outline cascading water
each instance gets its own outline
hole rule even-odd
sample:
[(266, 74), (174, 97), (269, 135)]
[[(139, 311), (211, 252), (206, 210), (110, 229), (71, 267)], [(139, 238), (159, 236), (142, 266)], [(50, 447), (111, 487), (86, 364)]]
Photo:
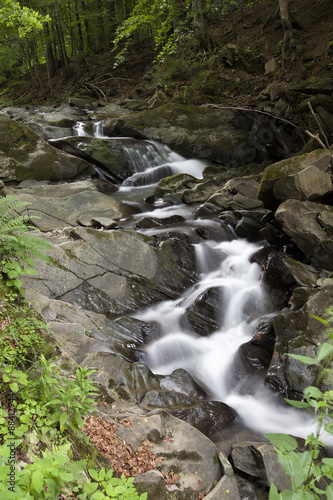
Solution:
[[(236, 240), (219, 242), (209, 241), (196, 245), (196, 250), (201, 279), (196, 286), (186, 291), (183, 296), (174, 301), (166, 301), (138, 313), (135, 317), (147, 322), (154, 322), (159, 325), (161, 336), (146, 348), (144, 361), (154, 373), (167, 375), (179, 368), (187, 370), (199, 384), (209, 392), (212, 399), (224, 402), (235, 409), (248, 427), (261, 433), (268, 432), (285, 432), (305, 438), (313, 430), (311, 417), (279, 402), (261, 380), (255, 377), (251, 380), (246, 380), (247, 393), (244, 393), (244, 380), (235, 385), (231, 379), (233, 360), (240, 346), (252, 339), (260, 322), (266, 321), (274, 314), (272, 306), (261, 288), (261, 273), (258, 265), (249, 261), (250, 256), (260, 247), (244, 240)], [(187, 328), (182, 327), (182, 320), (188, 308), (193, 305), (199, 296), (211, 288), (219, 288), (220, 298), (218, 309), (220, 327), (208, 336), (202, 337)]]
[[(267, 321), (274, 313), (271, 305), (261, 288), (261, 272), (258, 265), (249, 261), (250, 256), (260, 247), (244, 240), (233, 239), (229, 241), (205, 241), (195, 245), (200, 281), (177, 299), (161, 302), (143, 311), (136, 312), (133, 316), (145, 322), (159, 324), (160, 336), (145, 348), (144, 361), (156, 374), (169, 374), (179, 368), (186, 369), (214, 400), (222, 401), (235, 409), (248, 427), (260, 432), (285, 432), (303, 437), (313, 431), (311, 419), (308, 415), (285, 405), (274, 396), (261, 379), (249, 376), (235, 383), (231, 377), (234, 359), (241, 345), (252, 339), (260, 322)], [(168, 175), (181, 172), (200, 178), (206, 163), (198, 160), (188, 160), (173, 152), (167, 147), (151, 141), (143, 141), (141, 146), (123, 146), (135, 172), (119, 189), (116, 196), (126, 202), (147, 193), (143, 188), (152, 188), (158, 180)], [(218, 328), (202, 337), (189, 327), (185, 319), (188, 310), (200, 296), (210, 289), (220, 290), (217, 310)], [(217, 222), (195, 220), (189, 207), (172, 205), (137, 215), (141, 217), (148, 216), (162, 218), (181, 213), (187, 220), (178, 230), (182, 230), (187, 223), (197, 228), (201, 224), (207, 226)], [(94, 136), (105, 138), (101, 121), (94, 128)], [(76, 135), (88, 135), (82, 123), (76, 126)], [(149, 234), (155, 234), (161, 231), (153, 227)]]

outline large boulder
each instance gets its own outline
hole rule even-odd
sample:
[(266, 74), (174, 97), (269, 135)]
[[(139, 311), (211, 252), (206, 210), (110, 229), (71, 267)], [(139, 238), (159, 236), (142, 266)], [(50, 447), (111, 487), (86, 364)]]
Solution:
[(114, 178), (120, 182), (136, 172), (143, 170), (148, 164), (149, 160), (153, 161), (158, 154), (154, 147), (154, 145), (133, 139), (127, 138), (117, 139), (113, 139), (89, 137), (67, 137), (57, 140), (51, 141), (51, 144), (60, 149), (71, 154), (84, 159), (105, 170), (111, 174)]
[[(311, 165), (315, 166), (323, 172), (327, 172), (329, 168), (330, 154), (327, 150), (322, 149), (310, 152), (303, 155), (285, 159), (266, 167), (262, 176), (258, 191), (258, 198), (264, 201), (265, 205), (269, 207), (275, 208), (278, 206), (281, 196), (284, 200), (286, 195), (281, 193), (283, 184), (279, 184), (280, 188), (277, 189), (275, 198), (274, 186), (279, 180), (287, 177), (284, 184), (289, 184), (290, 182), (288, 176), (292, 176), (297, 173), (302, 171)], [(298, 194), (297, 197), (303, 196), (304, 200), (304, 191), (309, 197), (309, 187), (307, 182), (303, 181), (307, 186), (307, 187), (301, 189), (302, 195)], [(295, 185), (298, 181), (294, 180), (293, 184)], [(293, 193), (296, 191), (294, 186)], [(305, 174), (301, 177), (304, 179)], [(294, 195), (290, 197), (295, 197)]]
[(332, 187), (332, 181), (329, 173), (321, 171), (319, 168), (314, 165), (310, 165), (296, 174), (286, 176), (276, 182), (273, 189), (275, 199), (281, 202), (290, 199), (309, 200), (314, 201), (319, 199), (329, 192)]
[(333, 240), (332, 236), (333, 218), (333, 207), (308, 201), (302, 201), (290, 199), (282, 203), (278, 208), (275, 214), (276, 220), (281, 224), (283, 229), (292, 239), (297, 246), (307, 257), (315, 259), (322, 267), (329, 270), (333, 270)]
[(51, 146), (33, 131), (21, 123), (9, 119), (0, 115), (0, 179), (5, 182), (10, 181), (18, 181), (26, 179), (52, 180), (56, 181), (73, 178), (84, 171), (91, 173), (92, 170), (88, 162), (82, 159), (76, 158), (59, 151)]
[[(173, 149), (177, 150), (183, 154), (207, 159), (231, 167), (248, 164), (253, 161), (260, 163), (270, 158), (265, 146), (274, 143), (277, 139), (276, 129), (270, 127), (271, 123), (271, 118), (248, 111), (242, 111), (224, 108), (217, 108), (201, 107), (171, 103), (154, 109), (128, 114), (115, 124), (118, 135), (131, 135), (135, 137), (140, 136), (167, 144)], [(291, 136), (287, 129), (281, 133), (289, 144)], [(258, 120), (261, 121), (261, 129), (266, 132), (257, 134)]]
[[(276, 339), (273, 355), (266, 379), (268, 384), (288, 396), (299, 396), (308, 385), (317, 385), (328, 388), (330, 383), (324, 377), (318, 378), (321, 370), (320, 365), (306, 365), (300, 361), (290, 358), (286, 354), (296, 354), (314, 358), (320, 344), (327, 341), (330, 336), (326, 326), (313, 316), (325, 318), (327, 309), (333, 300), (333, 286), (325, 286), (319, 289), (296, 288), (290, 302), (295, 305), (295, 309), (282, 311), (274, 320), (274, 327)], [(305, 303), (300, 308), (301, 302)]]
[(43, 262), (36, 262), (37, 277), (25, 277), (26, 287), (35, 289), (52, 298), (57, 298), (74, 303), (80, 303), (84, 308), (113, 315), (127, 313), (168, 297), (174, 298), (193, 282), (195, 265), (194, 252), (191, 246), (187, 248), (182, 242), (172, 239), (163, 241), (157, 249), (153, 245), (154, 239), (137, 233), (120, 230), (102, 231), (91, 228), (78, 227), (62, 231), (55, 231), (44, 236), (55, 247), (52, 253), (53, 265)]
[(8, 188), (8, 194), (11, 194), (22, 200), (27, 202), (27, 209), (23, 212), (37, 218), (33, 219), (34, 225), (42, 231), (46, 232), (80, 224), (86, 226), (93, 226), (95, 220), (101, 217), (107, 217), (111, 220), (122, 217), (126, 212), (126, 207), (111, 197), (99, 191), (104, 186), (98, 181), (89, 180), (63, 184), (35, 183), (29, 187), (18, 189)]

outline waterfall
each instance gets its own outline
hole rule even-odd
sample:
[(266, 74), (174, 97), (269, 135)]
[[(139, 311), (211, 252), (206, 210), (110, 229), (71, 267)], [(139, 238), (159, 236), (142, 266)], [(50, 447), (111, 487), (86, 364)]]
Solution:
[(143, 141), (141, 147), (125, 147), (124, 150), (128, 158), (135, 171), (133, 175), (126, 179), (122, 186), (139, 186), (155, 184), (163, 178), (178, 173), (187, 173), (197, 178), (202, 178), (202, 174), (203, 170), (207, 164), (205, 161), (193, 159), (189, 160), (174, 152), (167, 146), (158, 143), (154, 141)]
[[(304, 437), (313, 432), (311, 416), (277, 401), (275, 396), (258, 377), (253, 379), (253, 384), (247, 380), (246, 387), (252, 388), (245, 394), (242, 382), (238, 386), (231, 383), (231, 371), (236, 353), (242, 344), (251, 340), (260, 322), (266, 321), (274, 315), (273, 307), (261, 287), (261, 272), (258, 265), (249, 261), (250, 256), (259, 249), (258, 245), (242, 240), (236, 240), (222, 242), (206, 241), (196, 245), (197, 262), (201, 277), (198, 284), (188, 290), (179, 299), (162, 302), (136, 314), (136, 318), (159, 325), (161, 336), (146, 347), (144, 361), (154, 373), (166, 375), (179, 368), (187, 370), (198, 383), (210, 393), (212, 399), (224, 402), (235, 409), (248, 427), (261, 433), (270, 432), (282, 432)], [(219, 290), (219, 328), (207, 336), (200, 336), (188, 327), (184, 328), (182, 320), (187, 310), (203, 293), (212, 288)]]
[(85, 131), (85, 124), (82, 122), (77, 122), (75, 126), (73, 128), (74, 135), (81, 137), (90, 135)]

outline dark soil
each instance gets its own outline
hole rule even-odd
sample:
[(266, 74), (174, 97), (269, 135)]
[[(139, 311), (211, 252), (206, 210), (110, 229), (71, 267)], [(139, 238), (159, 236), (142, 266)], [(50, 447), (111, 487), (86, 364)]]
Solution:
[[(275, 57), (278, 63), (277, 71), (272, 75), (266, 75), (264, 71), (252, 75), (243, 67), (227, 67), (217, 56), (207, 72), (207, 78), (220, 82), (220, 88), (215, 89), (214, 102), (225, 104), (237, 104), (256, 106), (260, 97), (260, 93), (274, 80), (283, 88), (289, 89), (292, 84), (308, 81), (333, 81), (333, 0), (291, 0), (290, 5), (294, 21), (293, 39), (288, 58), (281, 62), (281, 43), (283, 36), (276, 0), (265, 0), (261, 2), (227, 14), (215, 16), (214, 24), (210, 28), (211, 35), (216, 45), (216, 55), (226, 43), (234, 43), (241, 47), (262, 55), (264, 63)], [(38, 105), (46, 102), (58, 103), (66, 101), (69, 96), (84, 95), (94, 99), (108, 99), (131, 96), (135, 98), (137, 86), (142, 84), (145, 73), (150, 70), (152, 75), (154, 54), (153, 42), (141, 44), (132, 44), (128, 60), (113, 70), (114, 56), (111, 52), (81, 58), (71, 62), (72, 77), (65, 78), (60, 67), (56, 77), (48, 81), (46, 68), (42, 68), (43, 85), (39, 88), (34, 84), (30, 75), (9, 88), (3, 99), (16, 105), (28, 103)], [(191, 85), (191, 77), (179, 74), (177, 82), (173, 74), (171, 89), (172, 97), (179, 97), (181, 89), (186, 85)], [(205, 100), (209, 102), (210, 98), (201, 95), (199, 100), (194, 92), (193, 101), (200, 104)], [(180, 47), (178, 56), (186, 59), (187, 47)], [(154, 77), (145, 95), (154, 93)], [(229, 82), (238, 82), (232, 90), (225, 83), (225, 79)], [(191, 62), (197, 57), (203, 58), (202, 54), (192, 54)]]

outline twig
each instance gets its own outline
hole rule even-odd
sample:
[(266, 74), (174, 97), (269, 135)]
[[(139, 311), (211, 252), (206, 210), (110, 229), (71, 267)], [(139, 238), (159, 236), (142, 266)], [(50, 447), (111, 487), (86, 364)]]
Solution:
[(319, 144), (325, 149), (326, 149), (326, 145), (322, 142), (319, 136), (319, 134), (312, 134), (310, 131), (306, 130), (305, 133), (312, 138), (318, 141)]
[(319, 137), (319, 134), (313, 135), (310, 132), (306, 131), (308, 135), (309, 135), (314, 138), (325, 148), (330, 152), (331, 155), (330, 164), (332, 168), (333, 164), (333, 152), (329, 144), (328, 138), (327, 137), (322, 127), (322, 126), (314, 112), (310, 102), (308, 102), (308, 106), (324, 138), (325, 144), (323, 143)]
[(318, 125), (323, 136), (325, 140), (325, 143), (328, 149), (331, 151), (330, 148), (328, 140), (326, 135), (321, 125), (321, 124), (315, 114), (313, 110), (312, 106), (310, 102), (308, 102), (308, 106), (312, 114), (315, 119), (315, 120)]

